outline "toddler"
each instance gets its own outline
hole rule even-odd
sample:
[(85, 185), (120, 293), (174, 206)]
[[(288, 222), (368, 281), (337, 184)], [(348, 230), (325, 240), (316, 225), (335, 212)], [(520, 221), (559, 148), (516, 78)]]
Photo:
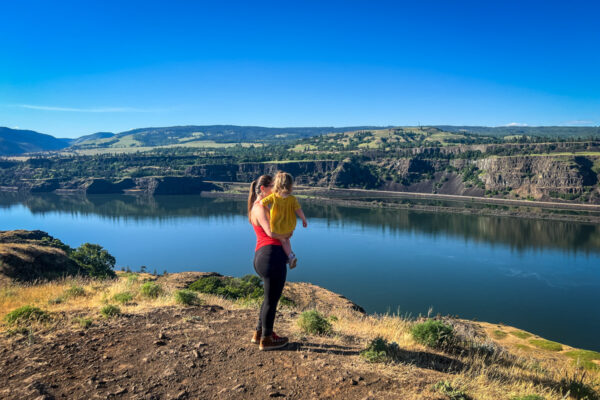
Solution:
[[(273, 190), (272, 194), (268, 196), (261, 201), (264, 206), (270, 207), (270, 227), (272, 232), (282, 235), (287, 235), (292, 233), (296, 226), (297, 216), (301, 218), (303, 223), (303, 227), (307, 228), (307, 221), (303, 212), (296, 198), (291, 194), (293, 189), (293, 179), (290, 174), (283, 172), (278, 172), (275, 177)], [(295, 268), (297, 263), (297, 259), (291, 248), (291, 244), (289, 238), (280, 241), (285, 252), (288, 257), (288, 261), (291, 269)]]

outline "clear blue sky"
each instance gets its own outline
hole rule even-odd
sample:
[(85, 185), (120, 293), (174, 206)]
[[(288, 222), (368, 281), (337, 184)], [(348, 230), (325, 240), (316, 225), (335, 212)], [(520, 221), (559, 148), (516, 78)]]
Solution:
[(497, 126), (511, 124), (548, 125), (600, 125), (600, 4), (596, 1), (325, 1), (139, 1), (34, 1), (18, 0), (0, 4), (0, 126), (31, 129), (61, 137), (74, 137), (99, 131), (117, 132), (138, 127), (196, 124), (228, 124), (274, 126), (320, 126), (440, 124)]

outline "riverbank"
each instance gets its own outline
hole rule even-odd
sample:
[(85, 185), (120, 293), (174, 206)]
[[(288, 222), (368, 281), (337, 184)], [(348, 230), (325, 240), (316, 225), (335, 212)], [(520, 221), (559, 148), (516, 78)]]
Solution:
[[(436, 319), (452, 327), (458, 341), (452, 347), (434, 348), (419, 343), (411, 332), (416, 322), (394, 315), (365, 315), (355, 304), (334, 293), (307, 283), (287, 283), (284, 294), (290, 301), (281, 307), (276, 323), (277, 333), (291, 337), (291, 343), (284, 351), (260, 352), (250, 341), (257, 314), (257, 302), (230, 299), (199, 292), (193, 304), (178, 304), (177, 293), (208, 274), (199, 271), (157, 276), (152, 274), (119, 272), (116, 280), (102, 280), (74, 278), (24, 285), (10, 283), (0, 288), (0, 318), (3, 322), (0, 339), (0, 397), (9, 399), (74, 397), (143, 398), (260, 398), (277, 397), (293, 399), (322, 398), (371, 399), (512, 399), (530, 395), (545, 399), (578, 398), (575, 393), (587, 393), (589, 399), (599, 398), (600, 365), (595, 352), (587, 352), (549, 341), (509, 326), (444, 317)], [(319, 310), (332, 327), (327, 335), (305, 333), (296, 323), (305, 310)], [(38, 307), (45, 317), (10, 325), (5, 318), (8, 313), (26, 305)], [(390, 344), (382, 361), (360, 355), (377, 336)], [(156, 296), (148, 296), (144, 285), (160, 288)], [(120, 312), (106, 313), (106, 305), (117, 305)], [(450, 397), (460, 392), (463, 397)]]
[[(448, 213), (468, 215), (502, 216), (523, 218), (592, 223), (600, 223), (600, 205), (581, 204), (488, 198), (480, 197), (386, 191), (354, 189), (326, 189), (309, 187), (298, 185), (295, 190), (295, 194), (304, 201), (353, 207), (370, 208), (408, 209), (415, 211)], [(224, 190), (222, 191), (202, 192), (201, 196), (217, 198), (231, 198), (243, 201), (247, 196), (247, 185), (234, 183), (210, 181)]]

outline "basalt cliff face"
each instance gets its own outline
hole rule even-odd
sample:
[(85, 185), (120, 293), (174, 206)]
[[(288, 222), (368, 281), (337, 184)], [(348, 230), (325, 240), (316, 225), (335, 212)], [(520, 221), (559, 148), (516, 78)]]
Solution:
[(153, 195), (168, 194), (196, 194), (206, 191), (220, 190), (218, 186), (206, 181), (249, 182), (263, 174), (273, 174), (281, 170), (294, 175), (297, 184), (326, 188), (352, 188), (389, 190), (393, 191), (476, 196), (489, 196), (513, 198), (527, 198), (539, 200), (561, 200), (600, 204), (599, 176), (600, 170), (600, 157), (580, 155), (540, 155), (494, 156), (472, 159), (430, 157), (420, 154), (412, 157), (394, 158), (381, 158), (374, 161), (345, 160), (341, 161), (330, 160), (274, 162), (261, 163), (257, 162), (196, 165), (188, 167), (182, 172), (183, 176), (157, 176), (120, 179), (99, 178), (79, 179), (65, 182), (58, 179), (34, 180), (23, 180), (16, 186), (2, 189), (35, 192), (65, 192), (73, 191), (88, 194), (106, 194), (130, 192)]

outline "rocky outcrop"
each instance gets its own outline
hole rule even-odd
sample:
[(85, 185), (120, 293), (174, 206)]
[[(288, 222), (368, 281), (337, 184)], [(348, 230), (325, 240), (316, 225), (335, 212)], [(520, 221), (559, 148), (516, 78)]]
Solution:
[(135, 188), (135, 183), (133, 179), (129, 178), (114, 182), (104, 179), (95, 178), (90, 181), (84, 186), (84, 190), (86, 194), (119, 194), (124, 192), (125, 190)]
[(136, 188), (150, 195), (168, 195), (191, 194), (198, 194), (204, 191), (219, 190), (221, 189), (213, 184), (205, 182), (202, 178), (194, 177), (147, 177), (136, 179)]
[(516, 156), (512, 157), (491, 157), (475, 161), (475, 165), (481, 170), (479, 177), (485, 184), (487, 190), (514, 190), (518, 193), (539, 198), (552, 192), (567, 193), (581, 193), (585, 186), (592, 186), (598, 184), (598, 177), (592, 169), (593, 161), (585, 157), (563, 156), (558, 157), (544, 156)]
[(81, 273), (80, 267), (76, 262), (69, 258), (65, 250), (61, 247), (62, 243), (46, 233), (38, 230), (34, 231), (17, 230), (15, 231), (0, 231), (0, 282), (13, 280), (27, 282), (48, 279), (52, 279), (68, 275), (75, 275)]

